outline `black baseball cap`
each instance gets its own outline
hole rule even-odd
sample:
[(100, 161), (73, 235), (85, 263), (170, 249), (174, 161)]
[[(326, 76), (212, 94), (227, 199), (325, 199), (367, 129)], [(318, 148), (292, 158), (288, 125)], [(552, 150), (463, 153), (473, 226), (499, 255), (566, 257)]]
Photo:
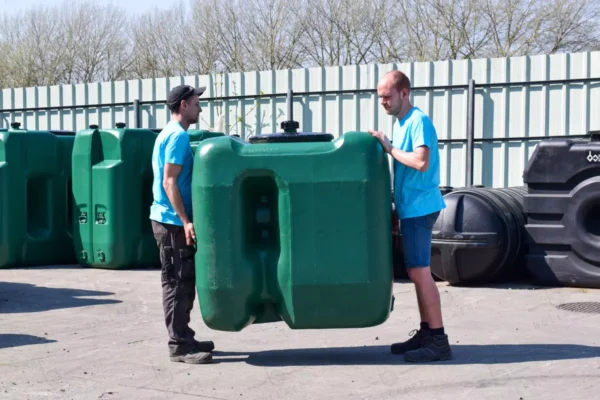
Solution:
[(173, 88), (170, 92), (167, 99), (167, 105), (171, 108), (177, 104), (181, 101), (193, 95), (201, 96), (205, 91), (207, 87), (201, 87), (195, 88), (189, 85), (181, 85)]

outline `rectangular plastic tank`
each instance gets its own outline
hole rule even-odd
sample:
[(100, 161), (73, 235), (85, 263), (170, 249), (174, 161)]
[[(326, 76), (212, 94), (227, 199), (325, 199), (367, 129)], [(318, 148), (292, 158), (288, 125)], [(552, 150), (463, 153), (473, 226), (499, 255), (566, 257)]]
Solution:
[[(118, 269), (142, 267), (160, 267), (159, 253), (153, 233), (149, 216), (151, 204), (153, 200), (152, 191), (153, 176), (151, 162), (153, 146), (160, 129), (129, 129), (121, 126), (116, 129), (102, 130), (96, 128), (84, 130), (77, 133), (73, 154), (73, 192), (75, 201), (73, 230), (75, 239), (75, 247), (80, 264), (97, 268)], [(198, 141), (217, 136), (223, 133), (189, 130), (190, 141)]]
[(591, 131), (588, 139), (562, 139), (556, 138), (546, 139), (538, 143), (523, 174), (524, 181), (527, 185), (524, 206), (527, 217), (526, 229), (528, 237), (529, 248), (525, 258), (528, 272), (532, 281), (538, 285), (579, 287), (588, 288), (600, 288), (600, 131)]
[(17, 124), (13, 124), (13, 128), (0, 130), (0, 268), (65, 264), (76, 263), (72, 240), (71, 217), (72, 198), (70, 185), (71, 181), (71, 160), (70, 156), (74, 140), (74, 132), (64, 131), (31, 131), (19, 129)]
[(350, 132), (330, 142), (280, 143), (251, 144), (232, 137), (223, 137), (199, 144), (195, 156), (193, 179), (194, 222), (197, 236), (196, 271), (197, 289), (202, 316), (208, 327), (216, 330), (239, 331), (250, 324), (283, 321), (292, 329), (352, 328), (374, 326), (384, 322), (391, 312), (393, 275), (390, 229), (391, 219), (391, 189), (388, 159), (378, 141), (367, 133)]

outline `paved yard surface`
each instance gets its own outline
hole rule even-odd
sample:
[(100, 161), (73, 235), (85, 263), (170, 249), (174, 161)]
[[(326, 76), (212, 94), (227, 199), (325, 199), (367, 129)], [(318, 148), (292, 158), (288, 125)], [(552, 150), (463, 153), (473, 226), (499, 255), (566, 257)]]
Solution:
[(412, 285), (406, 282), (395, 282), (396, 309), (385, 324), (370, 329), (292, 331), (283, 323), (254, 325), (238, 333), (226, 333), (208, 330), (203, 323), (196, 303), (191, 324), (200, 339), (209, 338), (215, 341), (217, 363), (210, 365), (188, 365), (169, 362), (166, 350), (166, 331), (163, 324), (159, 270), (111, 271), (66, 267), (0, 270), (0, 399), (7, 399), (298, 399), (487, 399), (598, 399), (600, 388), (600, 314), (568, 311), (559, 308), (563, 303), (600, 302), (600, 290), (537, 288), (521, 285), (507, 285), (488, 288), (456, 288), (440, 283), (446, 329), (454, 346), (454, 360), (442, 363), (417, 365), (404, 363), (403, 358), (389, 354), (389, 343), (406, 339), (419, 322)]

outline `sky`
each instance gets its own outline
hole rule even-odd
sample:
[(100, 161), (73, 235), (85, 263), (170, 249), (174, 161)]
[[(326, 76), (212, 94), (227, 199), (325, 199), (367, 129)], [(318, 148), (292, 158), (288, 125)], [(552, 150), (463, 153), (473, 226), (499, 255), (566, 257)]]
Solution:
[[(161, 9), (168, 9), (172, 4), (177, 2), (174, 0), (129, 0), (125, 1), (105, 0), (95, 0), (95, 4), (118, 4), (131, 13), (137, 13), (147, 11), (157, 7)], [(65, 0), (0, 0), (0, 13), (3, 14), (8, 12), (9, 14), (27, 9), (44, 4), (50, 5), (55, 4), (62, 4)]]

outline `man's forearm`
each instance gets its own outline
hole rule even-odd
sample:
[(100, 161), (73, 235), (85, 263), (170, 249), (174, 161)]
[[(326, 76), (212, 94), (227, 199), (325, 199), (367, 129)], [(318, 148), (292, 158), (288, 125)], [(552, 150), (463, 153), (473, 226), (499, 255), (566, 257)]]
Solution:
[(177, 183), (167, 183), (165, 186), (165, 190), (168, 197), (175, 211), (178, 215), (181, 220), (184, 224), (192, 221), (189, 221), (185, 210), (180, 192)]
[(406, 152), (394, 147), (391, 147), (388, 152), (391, 154), (394, 159), (403, 164), (407, 166), (422, 172), (426, 170), (428, 164), (423, 160), (416, 154), (412, 152)]

